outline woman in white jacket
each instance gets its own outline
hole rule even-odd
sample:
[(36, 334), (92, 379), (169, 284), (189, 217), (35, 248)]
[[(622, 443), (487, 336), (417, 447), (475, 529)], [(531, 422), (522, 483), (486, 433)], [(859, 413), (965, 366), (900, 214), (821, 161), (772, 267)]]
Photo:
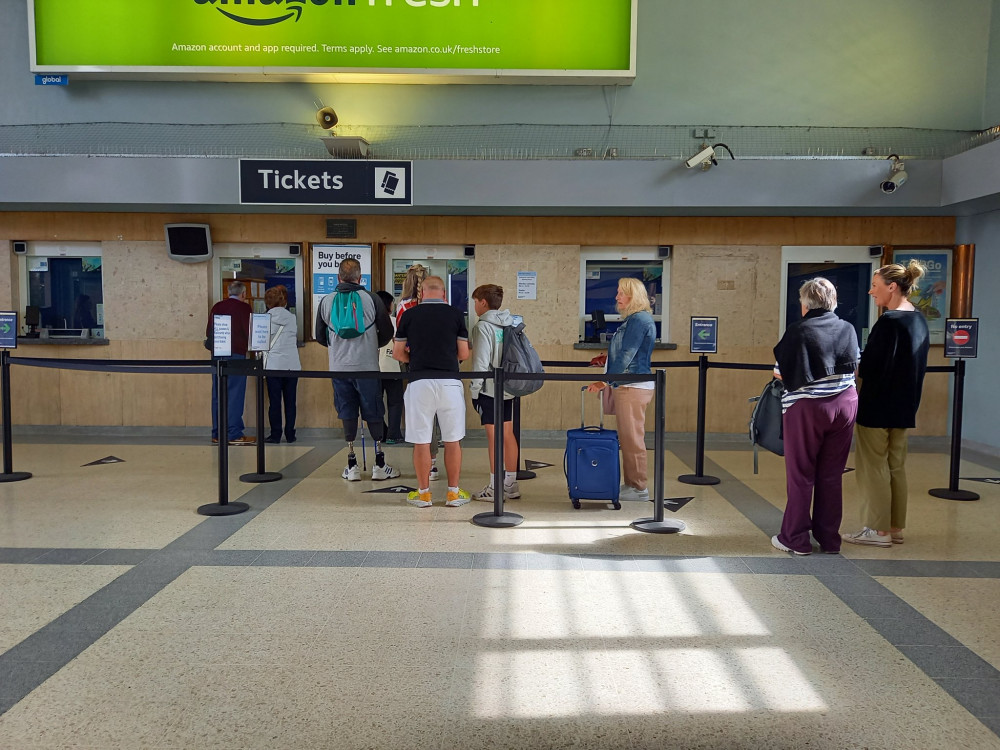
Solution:
[[(479, 318), (472, 332), (471, 339), (472, 348), (471, 365), (473, 371), (491, 371), (500, 364), (503, 346), (503, 329), (514, 322), (509, 310), (499, 310), (503, 300), (503, 288), (493, 283), (477, 287), (472, 294), (475, 312)], [(494, 447), (495, 443), (494, 406), (495, 393), (492, 379), (470, 380), (470, 390), (473, 404), (486, 431), (489, 449), (490, 473), (489, 483), (473, 497), (477, 500), (494, 502)], [(504, 499), (516, 499), (521, 497), (517, 480), (518, 447), (513, 430), (513, 396), (504, 393), (498, 395), (503, 399)]]
[[(265, 290), (265, 303), (271, 317), (270, 327), (271, 347), (264, 357), (264, 365), (266, 370), (300, 370), (301, 366), (297, 348), (297, 323), (295, 315), (287, 309), (287, 289), (283, 284)], [(296, 442), (295, 424), (296, 416), (296, 394), (298, 378), (291, 376), (269, 376), (265, 380), (268, 393), (270, 433), (264, 442), (275, 444), (279, 443), (282, 435), (282, 402), (284, 403), (285, 419), (284, 433), (287, 443)]]

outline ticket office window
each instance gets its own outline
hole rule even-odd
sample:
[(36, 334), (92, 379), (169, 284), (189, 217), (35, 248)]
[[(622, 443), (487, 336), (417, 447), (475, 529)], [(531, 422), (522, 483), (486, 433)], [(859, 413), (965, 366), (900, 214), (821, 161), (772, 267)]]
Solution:
[(276, 245), (231, 244), (214, 244), (212, 261), (213, 265), (212, 304), (228, 297), (228, 285), (235, 280), (243, 281), (247, 290), (247, 300), (255, 313), (267, 313), (264, 297), (267, 290), (282, 284), (288, 291), (288, 309), (297, 317), (297, 337), (300, 342), (304, 341), (303, 294), (303, 273), (301, 256), (290, 256), (288, 244)]
[(429, 246), (410, 245), (406, 246), (387, 246), (385, 258), (386, 279), (385, 288), (398, 302), (402, 292), (402, 286), (408, 269), (415, 263), (419, 263), (429, 269), (429, 274), (441, 277), (445, 283), (447, 301), (463, 313), (470, 331), (475, 322), (475, 315), (470, 302), (470, 295), (475, 288), (474, 275), (474, 258), (466, 255), (464, 246)]
[(100, 243), (28, 243), (26, 254), (19, 257), (21, 335), (31, 338), (104, 339), (104, 309), (102, 256)]
[(660, 257), (658, 248), (617, 247), (588, 249), (581, 252), (580, 284), (579, 339), (581, 343), (598, 343), (610, 340), (623, 321), (617, 311), (616, 299), (619, 278), (630, 277), (640, 280), (646, 289), (653, 312), (657, 342), (666, 344), (669, 334), (669, 285), (670, 259)]

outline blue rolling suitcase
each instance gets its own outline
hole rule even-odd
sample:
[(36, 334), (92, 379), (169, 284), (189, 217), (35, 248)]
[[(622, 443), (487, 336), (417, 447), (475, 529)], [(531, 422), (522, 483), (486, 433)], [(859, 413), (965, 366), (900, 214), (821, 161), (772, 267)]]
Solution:
[(596, 394), (600, 412), (600, 426), (584, 426), (584, 417), (586, 389), (581, 390), (581, 428), (567, 431), (567, 443), (564, 458), (564, 472), (567, 478), (569, 493), (574, 508), (580, 509), (582, 499), (610, 501), (616, 510), (621, 508), (619, 500), (620, 472), (619, 442), (617, 432), (603, 427), (603, 405), (600, 394)]

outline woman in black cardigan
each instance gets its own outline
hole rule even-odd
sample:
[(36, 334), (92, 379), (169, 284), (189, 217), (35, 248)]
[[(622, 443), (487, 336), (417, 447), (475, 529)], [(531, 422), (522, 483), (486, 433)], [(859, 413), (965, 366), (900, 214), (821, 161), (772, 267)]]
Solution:
[(878, 306), (886, 309), (871, 330), (860, 363), (859, 374), (861, 379), (855, 450), (858, 483), (862, 494), (860, 511), (863, 528), (856, 533), (843, 535), (844, 542), (887, 548), (903, 542), (908, 495), (905, 468), (907, 452), (907, 429), (915, 426), (915, 417), (920, 402), (929, 346), (929, 334), (924, 316), (907, 298), (925, 272), (924, 265), (912, 259), (907, 267), (897, 264), (885, 265), (875, 273), (869, 294)]
[(842, 515), (842, 477), (850, 449), (857, 402), (854, 374), (858, 359), (858, 343), (854, 326), (836, 316), (837, 296), (835, 286), (825, 278), (814, 278), (802, 284), (799, 294), (803, 318), (789, 327), (774, 349), (776, 361), (775, 375), (781, 378), (787, 391), (782, 398), (787, 498), (781, 529), (771, 540), (775, 548), (798, 555), (809, 555), (812, 550), (810, 531), (825, 553), (838, 553), (841, 545), (840, 526)]

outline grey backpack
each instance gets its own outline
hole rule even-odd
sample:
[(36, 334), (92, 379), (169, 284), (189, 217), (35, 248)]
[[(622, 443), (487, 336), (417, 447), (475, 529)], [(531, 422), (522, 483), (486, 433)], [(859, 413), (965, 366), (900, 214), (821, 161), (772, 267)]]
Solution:
[(524, 331), (525, 326), (523, 322), (503, 327), (503, 346), (500, 366), (504, 371), (504, 393), (517, 397), (526, 396), (539, 390), (543, 384), (542, 380), (517, 378), (519, 374), (533, 374), (544, 373), (544, 369), (538, 355)]
[(781, 399), (785, 390), (782, 382), (776, 378), (770, 381), (759, 396), (748, 400), (755, 403), (749, 423), (749, 436), (754, 448), (754, 474), (758, 473), (758, 445), (780, 456), (784, 455), (782, 424), (782, 410)]

